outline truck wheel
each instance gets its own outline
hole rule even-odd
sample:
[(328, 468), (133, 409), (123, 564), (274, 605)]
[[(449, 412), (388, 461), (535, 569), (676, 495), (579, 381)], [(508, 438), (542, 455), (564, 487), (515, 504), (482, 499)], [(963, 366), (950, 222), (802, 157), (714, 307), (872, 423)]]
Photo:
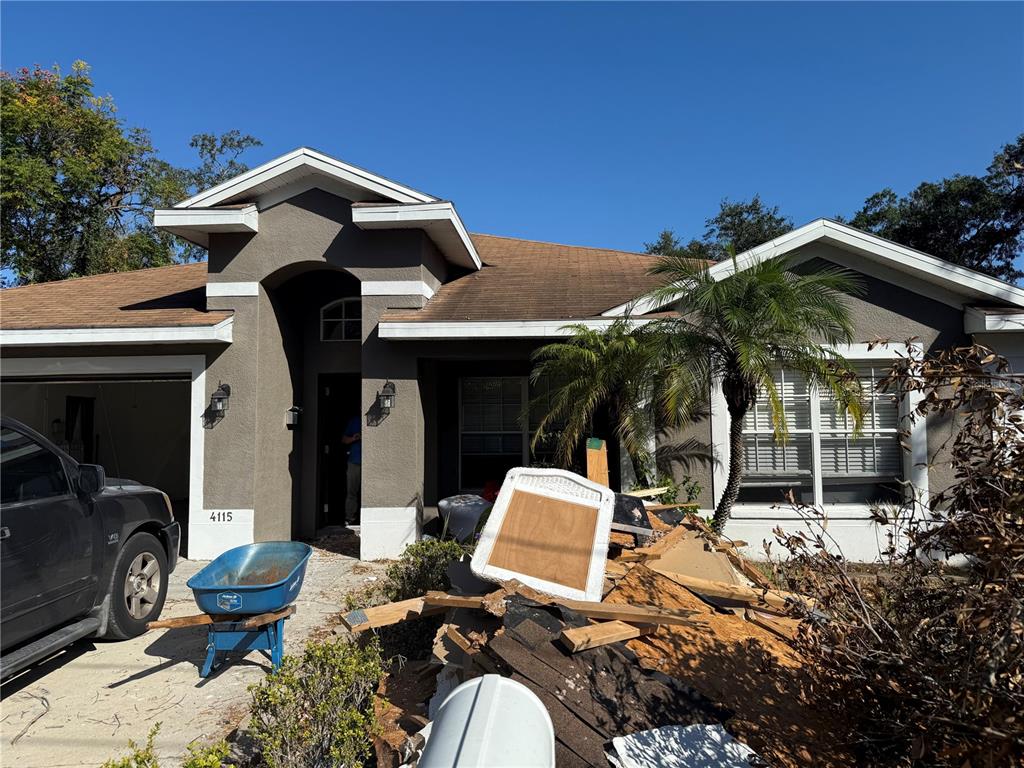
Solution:
[(158, 619), (165, 600), (167, 589), (168, 571), (166, 554), (160, 540), (148, 533), (138, 533), (131, 536), (119, 554), (114, 567), (110, 589), (110, 615), (106, 635), (111, 638), (122, 639), (138, 636), (145, 631), (147, 622)]

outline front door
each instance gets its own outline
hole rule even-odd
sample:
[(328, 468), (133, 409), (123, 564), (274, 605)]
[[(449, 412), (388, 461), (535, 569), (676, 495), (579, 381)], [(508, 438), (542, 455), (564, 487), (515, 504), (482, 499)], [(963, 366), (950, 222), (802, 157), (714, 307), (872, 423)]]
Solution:
[(360, 374), (321, 374), (318, 379), (317, 428), (318, 452), (318, 465), (317, 470), (319, 527), (344, 524), (345, 518), (346, 479), (348, 448), (342, 441), (346, 426), (352, 417), (361, 414), (360, 403)]

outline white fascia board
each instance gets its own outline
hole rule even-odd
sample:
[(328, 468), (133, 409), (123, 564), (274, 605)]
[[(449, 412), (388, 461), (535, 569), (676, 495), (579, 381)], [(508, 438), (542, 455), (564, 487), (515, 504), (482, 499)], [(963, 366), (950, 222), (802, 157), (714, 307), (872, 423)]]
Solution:
[(161, 327), (34, 329), (0, 331), (0, 346), (35, 347), (60, 346), (148, 344), (232, 343), (233, 318), (229, 317), (214, 326), (169, 326)]
[[(753, 263), (783, 255), (812, 242), (819, 240), (857, 251), (869, 258), (941, 286), (958, 294), (995, 299), (1024, 307), (1024, 290), (999, 280), (831, 220), (819, 219), (738, 255), (734, 259), (727, 259), (710, 267), (709, 272), (717, 281), (732, 274), (737, 269), (745, 269)], [(619, 316), (628, 312), (643, 313), (664, 307), (672, 303), (672, 299), (655, 303), (644, 296), (608, 310), (604, 316)]]
[(175, 205), (175, 208), (209, 207), (243, 194), (247, 191), (276, 177), (302, 167), (362, 188), (373, 194), (398, 202), (431, 202), (436, 198), (360, 168), (353, 166), (311, 149), (301, 147), (236, 177), (213, 187)]
[(414, 295), (421, 296), (429, 300), (436, 292), (424, 281), (409, 280), (407, 281), (362, 281), (360, 285), (360, 292), (362, 296), (409, 296)]
[[(442, 321), (436, 322), (414, 321), (381, 321), (378, 326), (379, 338), (400, 340), (461, 339), (477, 338), (506, 339), (529, 338), (553, 338), (570, 336), (573, 332), (572, 326), (581, 325), (591, 329), (606, 330), (616, 319), (590, 318), (576, 320), (509, 321)], [(651, 321), (636, 319), (634, 323), (640, 325)]]
[(258, 211), (256, 205), (250, 205), (243, 208), (234, 209), (216, 208), (194, 209), (158, 209), (154, 211), (154, 226), (158, 228), (174, 228), (195, 229), (207, 232), (258, 232)]
[(421, 204), (376, 206), (356, 206), (352, 208), (353, 222), (361, 229), (391, 229), (414, 228), (424, 229), (451, 262), (470, 269), (481, 269), (482, 263), (474, 245), (453, 204), (446, 200)]
[(224, 297), (259, 296), (260, 282), (208, 282), (206, 285), (206, 297)]
[(965, 311), (964, 325), (966, 333), (1003, 332), (1024, 332), (1024, 312), (1016, 313), (987, 313), (975, 307), (968, 307)]

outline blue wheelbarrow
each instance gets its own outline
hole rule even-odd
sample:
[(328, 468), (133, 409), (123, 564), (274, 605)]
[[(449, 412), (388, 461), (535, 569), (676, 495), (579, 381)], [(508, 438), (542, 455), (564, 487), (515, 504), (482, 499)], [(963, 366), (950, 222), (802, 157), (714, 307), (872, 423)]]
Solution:
[(206, 678), (216, 665), (218, 652), (247, 654), (255, 649), (268, 653), (274, 669), (279, 669), (282, 661), (284, 623), (295, 611), (293, 604), (299, 594), (312, 548), (305, 543), (281, 541), (250, 544), (234, 548), (220, 555), (186, 582), (203, 614), (152, 622), (147, 625), (148, 629), (203, 625), (208, 627), (207, 655), (200, 676)]

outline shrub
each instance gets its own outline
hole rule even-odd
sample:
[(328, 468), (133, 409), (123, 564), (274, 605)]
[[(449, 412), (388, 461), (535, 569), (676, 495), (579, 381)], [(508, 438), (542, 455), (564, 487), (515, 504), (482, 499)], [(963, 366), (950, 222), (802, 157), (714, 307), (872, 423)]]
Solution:
[(369, 753), (376, 724), (373, 709), (373, 696), (384, 673), (379, 648), (372, 642), (358, 645), (342, 641), (307, 644), (302, 656), (285, 656), (280, 670), (267, 676), (263, 682), (252, 686), (251, 732), (268, 768), (296, 768), (361, 765)]
[(161, 725), (158, 721), (149, 732), (145, 743), (142, 747), (132, 740), (128, 740), (128, 754), (121, 758), (108, 760), (103, 764), (102, 768), (159, 768), (159, 763), (154, 750), (154, 741)]
[(428, 591), (437, 590), (444, 591), (450, 589), (451, 585), (446, 572), (449, 565), (460, 560), (469, 551), (455, 540), (425, 540), (408, 545), (398, 559), (387, 567), (385, 574), (385, 580), (382, 585), (384, 598), (388, 601), (399, 601), (419, 596)]
[[(161, 724), (157, 722), (148, 733), (145, 745), (141, 747), (133, 741), (128, 741), (128, 754), (119, 759), (106, 761), (101, 768), (159, 768), (159, 762), (154, 749), (155, 738), (159, 731)], [(211, 745), (201, 746), (195, 743), (188, 745), (188, 754), (182, 764), (182, 768), (234, 768), (227, 761), (230, 752), (230, 748), (226, 741), (222, 740)]]
[(884, 570), (872, 579), (857, 578), (857, 572), (838, 554), (824, 527), (814, 536), (775, 534), (792, 557), (784, 574), (793, 588), (815, 597), (819, 612), (804, 620), (797, 638), (823, 705), (836, 706), (853, 730), (850, 738), (861, 747), (861, 766), (1004, 766), (1024, 764), (1024, 549), (1024, 377), (1008, 374), (1006, 362), (979, 345), (941, 352), (933, 357), (901, 359), (881, 386), (899, 392), (918, 390), (922, 396), (912, 418), (954, 418), (958, 425), (946, 445), (955, 481), (923, 507), (920, 499), (909, 500), (903, 509), (876, 509), (879, 520), (900, 525), (906, 545), (894, 540)]

